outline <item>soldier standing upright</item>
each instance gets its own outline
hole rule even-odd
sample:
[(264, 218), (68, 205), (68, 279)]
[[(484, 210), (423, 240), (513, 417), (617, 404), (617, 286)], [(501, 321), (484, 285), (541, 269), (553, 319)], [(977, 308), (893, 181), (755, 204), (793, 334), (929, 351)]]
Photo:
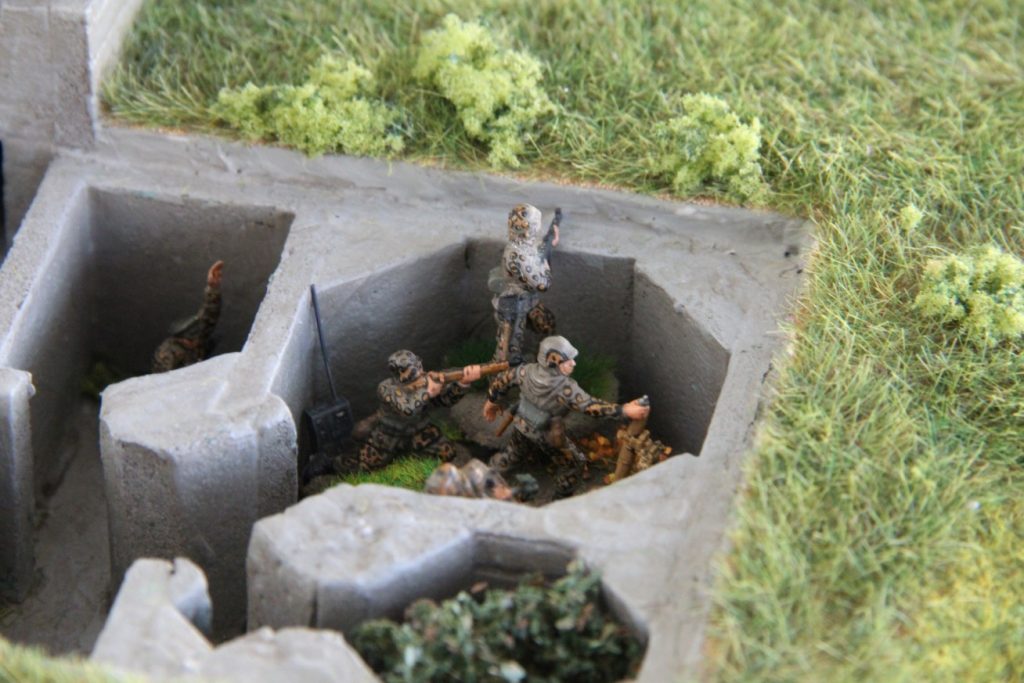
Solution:
[(551, 279), (550, 262), (550, 251), (559, 242), (560, 209), (556, 210), (555, 218), (546, 236), (541, 236), (542, 217), (540, 211), (531, 205), (523, 204), (512, 208), (508, 218), (508, 243), (504, 249), (501, 266), (493, 269), (489, 284), (495, 295), (492, 299), (497, 327), (496, 347), (493, 359), (497, 361), (509, 361), (513, 366), (523, 362), (523, 339), (526, 325), (539, 334), (552, 335), (556, 331), (554, 314), (539, 301), (539, 294), (549, 288)]
[(490, 385), (483, 413), (486, 421), (493, 421), (501, 409), (497, 402), (513, 386), (519, 386), (520, 396), (512, 419), (513, 433), (505, 447), (491, 458), (490, 466), (499, 473), (506, 473), (531, 449), (558, 460), (559, 469), (556, 479), (556, 497), (570, 496), (579, 482), (586, 456), (565, 434), (563, 418), (570, 410), (596, 417), (642, 419), (649, 413), (649, 407), (636, 400), (623, 404), (610, 403), (593, 397), (583, 390), (571, 377), (578, 352), (563, 336), (549, 336), (541, 342), (536, 363), (522, 364), (498, 374)]
[(359, 450), (360, 466), (364, 469), (376, 469), (386, 466), (398, 455), (416, 453), (437, 457), (446, 462), (455, 456), (454, 446), (442, 434), (439, 428), (430, 422), (428, 412), (433, 406), (451, 406), (461, 398), (472, 383), (481, 377), (480, 365), (472, 365), (464, 367), (458, 382), (445, 383), (437, 373), (425, 373), (420, 358), (409, 350), (400, 350), (390, 355), (388, 362), (392, 377), (381, 381), (377, 390), (379, 405), (375, 422), (367, 440)]
[(213, 343), (212, 335), (221, 314), (221, 282), (224, 263), (218, 259), (208, 270), (203, 303), (196, 315), (173, 331), (171, 335), (160, 344), (154, 353), (152, 364), (152, 372), (157, 373), (169, 371), (190, 365), (206, 359), (211, 354)]

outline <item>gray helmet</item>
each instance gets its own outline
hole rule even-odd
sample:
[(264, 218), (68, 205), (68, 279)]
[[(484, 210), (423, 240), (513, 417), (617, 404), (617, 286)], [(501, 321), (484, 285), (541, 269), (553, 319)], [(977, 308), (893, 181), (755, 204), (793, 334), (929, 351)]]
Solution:
[(548, 367), (554, 367), (567, 360), (575, 359), (578, 355), (578, 351), (566, 338), (556, 335), (545, 338), (540, 344), (537, 357), (537, 361), (542, 365)]
[(395, 378), (400, 382), (404, 383), (417, 379), (423, 372), (423, 367), (421, 359), (411, 351), (403, 349), (395, 352), (389, 356), (388, 361), (389, 368)]

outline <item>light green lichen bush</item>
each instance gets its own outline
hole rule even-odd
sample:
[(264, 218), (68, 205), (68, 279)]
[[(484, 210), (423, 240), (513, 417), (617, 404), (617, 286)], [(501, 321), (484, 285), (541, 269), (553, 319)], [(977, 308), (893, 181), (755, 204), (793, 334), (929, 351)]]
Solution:
[(239, 131), (243, 137), (251, 141), (275, 139), (313, 156), (332, 151), (369, 156), (386, 156), (401, 151), (404, 145), (401, 135), (395, 132), (401, 117), (399, 112), (377, 99), (375, 78), (370, 71), (352, 61), (343, 62), (333, 55), (326, 54), (310, 69), (306, 83), (299, 85), (271, 85), (259, 86), (249, 83), (241, 88), (221, 90), (212, 111), (219, 119)]
[(915, 301), (915, 308), (926, 316), (956, 327), (967, 340), (977, 345), (994, 346), (1004, 340), (1017, 338), (1024, 334), (1024, 261), (993, 246), (972, 247), (962, 255), (954, 255), (929, 261), (924, 268), (920, 291)]
[(717, 183), (728, 194), (740, 200), (756, 197), (765, 189), (759, 162), (760, 124), (756, 118), (748, 124), (744, 124), (724, 100), (704, 93), (681, 96), (677, 102), (682, 113), (656, 125), (654, 130), (655, 150), (649, 157), (647, 165), (656, 176), (670, 181), (674, 192), (680, 195), (689, 195), (709, 183)]
[(488, 162), (494, 167), (519, 166), (518, 156), (525, 148), (525, 143), (532, 135), (540, 118), (555, 111), (555, 107), (540, 86), (542, 65), (537, 59), (523, 52), (500, 48), (494, 36), (478, 23), (461, 21), (457, 15), (449, 14), (443, 21), (442, 27), (424, 34), (413, 72), (414, 78), (434, 88), (454, 105), (458, 116), (469, 136), (489, 146)]

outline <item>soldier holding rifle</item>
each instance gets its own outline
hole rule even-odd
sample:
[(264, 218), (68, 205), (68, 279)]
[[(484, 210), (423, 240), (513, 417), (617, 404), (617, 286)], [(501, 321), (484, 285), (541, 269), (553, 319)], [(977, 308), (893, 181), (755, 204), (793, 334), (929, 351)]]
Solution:
[(625, 404), (610, 403), (591, 396), (570, 378), (578, 351), (562, 336), (550, 336), (541, 341), (536, 363), (520, 365), (499, 373), (490, 385), (483, 411), (485, 420), (493, 421), (501, 410), (497, 401), (516, 385), (520, 390), (520, 398), (509, 418), (514, 432), (505, 447), (491, 458), (490, 465), (496, 472), (505, 473), (530, 451), (538, 451), (556, 460), (559, 467), (555, 482), (557, 498), (572, 495), (581, 478), (585, 454), (565, 435), (563, 418), (570, 410), (597, 417), (640, 419), (647, 418), (650, 408), (638, 399)]
[(455, 453), (452, 443), (445, 438), (438, 427), (429, 421), (429, 408), (437, 406), (451, 406), (461, 399), (470, 385), (483, 376), (496, 373), (508, 367), (507, 363), (494, 363), (483, 365), (470, 365), (458, 370), (447, 372), (425, 372), (420, 358), (409, 350), (400, 350), (390, 355), (388, 362), (393, 377), (383, 380), (378, 386), (377, 393), (380, 404), (369, 437), (360, 449), (359, 457), (361, 469), (376, 469), (386, 466), (397, 456), (410, 453), (437, 457), (446, 462), (451, 460)]
[(496, 349), (493, 358), (497, 361), (508, 360), (513, 366), (523, 362), (523, 341), (526, 325), (537, 333), (547, 336), (555, 333), (555, 317), (539, 300), (539, 295), (550, 287), (550, 259), (552, 248), (558, 245), (561, 210), (556, 208), (554, 219), (545, 236), (541, 237), (542, 213), (532, 205), (524, 204), (512, 208), (508, 220), (508, 242), (503, 253), (501, 266), (492, 270), (488, 285), (494, 294), (492, 299), (497, 327)]

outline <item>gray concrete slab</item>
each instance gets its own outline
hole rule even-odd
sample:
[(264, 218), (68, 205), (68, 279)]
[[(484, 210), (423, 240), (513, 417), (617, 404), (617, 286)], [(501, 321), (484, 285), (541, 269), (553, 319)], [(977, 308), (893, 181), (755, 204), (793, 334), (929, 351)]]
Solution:
[(144, 674), (147, 680), (205, 680), (271, 683), (290, 683), (294, 681), (333, 683), (371, 682), (377, 680), (338, 633), (295, 628), (276, 632), (268, 628), (262, 628), (217, 647), (212, 646), (197, 626), (208, 620), (211, 605), (204, 576), (199, 568), (188, 560), (178, 559), (173, 562), (156, 560), (138, 560), (130, 568), (91, 658), (95, 661), (136, 674)]

